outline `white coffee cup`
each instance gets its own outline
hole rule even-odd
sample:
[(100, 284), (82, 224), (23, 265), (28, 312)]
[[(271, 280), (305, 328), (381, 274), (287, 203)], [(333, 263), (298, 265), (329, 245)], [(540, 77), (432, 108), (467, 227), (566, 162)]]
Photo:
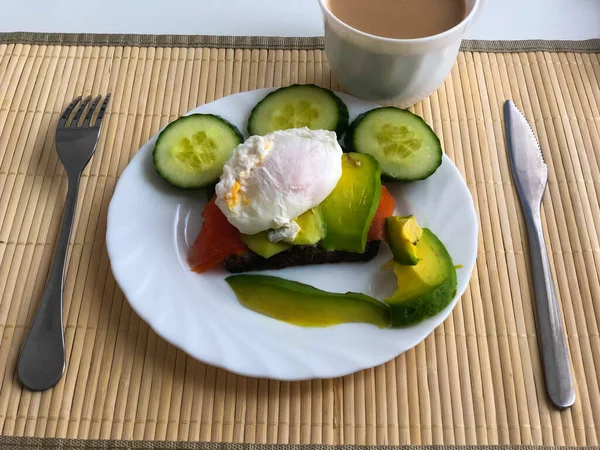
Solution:
[(376, 36), (358, 30), (339, 20), (327, 7), (327, 0), (319, 0), (324, 19), (325, 29), (325, 50), (331, 69), (342, 87), (351, 94), (368, 100), (385, 101), (393, 101), (403, 107), (410, 106), (432, 94), (447, 78), (456, 60), (463, 35), (480, 6), (481, 0), (466, 0), (467, 13), (465, 18), (454, 27), (442, 33), (422, 38), (408, 39), (395, 39)]

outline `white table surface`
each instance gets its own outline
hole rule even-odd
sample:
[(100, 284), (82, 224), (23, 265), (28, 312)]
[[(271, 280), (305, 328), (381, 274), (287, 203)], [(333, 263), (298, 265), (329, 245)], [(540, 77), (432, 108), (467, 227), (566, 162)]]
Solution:
[[(75, 32), (104, 33), (195, 34), (285, 36), (318, 36), (323, 34), (321, 15), (316, 0), (102, 0), (98, 1), (64, 0), (2, 0), (2, 11), (0, 17), (0, 31)], [(484, 4), (479, 18), (469, 30), (466, 39), (547, 39), (576, 40), (600, 37), (600, 0), (483, 0)]]

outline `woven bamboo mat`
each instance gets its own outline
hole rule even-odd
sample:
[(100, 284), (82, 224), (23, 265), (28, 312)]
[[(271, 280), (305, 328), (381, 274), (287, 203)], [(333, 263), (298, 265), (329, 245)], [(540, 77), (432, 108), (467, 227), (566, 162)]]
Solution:
[[(190, 440), (259, 443), (371, 444), (478, 444), (597, 445), (600, 439), (600, 245), (600, 59), (597, 53), (550, 52), (508, 53), (462, 52), (448, 80), (435, 94), (412, 108), (433, 126), (473, 194), (480, 222), (479, 253), (471, 284), (451, 316), (420, 345), (382, 366), (339, 379), (293, 383), (243, 378), (195, 361), (157, 337), (131, 310), (112, 277), (104, 241), (107, 209), (117, 178), (136, 151), (159, 128), (191, 108), (233, 93), (264, 87), (310, 82), (338, 90), (321, 49), (238, 49), (234, 42), (220, 47), (46, 45), (0, 42), (0, 429), (2, 435), (97, 439)], [(45, 282), (66, 191), (66, 178), (53, 148), (54, 131), (61, 110), (75, 95), (113, 92), (99, 147), (83, 178), (65, 285), (65, 316), (68, 365), (65, 377), (54, 389), (38, 394), (21, 389), (14, 376), (16, 359)], [(524, 224), (507, 163), (501, 104), (510, 97), (522, 108), (538, 135), (549, 170), (549, 187), (544, 202), (543, 220), (564, 317), (577, 388), (576, 406), (562, 413), (552, 408), (546, 399), (536, 338), (531, 279)]]

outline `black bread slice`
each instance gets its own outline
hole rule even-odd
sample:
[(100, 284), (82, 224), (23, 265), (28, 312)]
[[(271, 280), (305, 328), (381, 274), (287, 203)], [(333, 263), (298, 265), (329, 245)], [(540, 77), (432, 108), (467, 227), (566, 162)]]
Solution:
[(327, 251), (314, 246), (294, 246), (267, 259), (251, 251), (238, 255), (232, 255), (226, 258), (223, 263), (225, 269), (231, 273), (239, 273), (251, 271), (273, 270), (296, 266), (346, 262), (364, 262), (372, 260), (378, 253), (380, 241), (368, 241), (364, 253), (358, 253), (343, 251)]

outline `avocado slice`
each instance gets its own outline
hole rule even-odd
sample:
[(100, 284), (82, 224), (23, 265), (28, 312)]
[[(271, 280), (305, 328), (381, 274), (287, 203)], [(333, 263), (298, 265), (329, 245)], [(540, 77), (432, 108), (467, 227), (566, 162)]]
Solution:
[(327, 232), (325, 237), (320, 244), (325, 250), (341, 250), (360, 253), (365, 251), (368, 232), (379, 203), (381, 192), (381, 170), (379, 164), (371, 155), (354, 153), (345, 153), (342, 157), (342, 175), (333, 191), (320, 205)]
[(456, 270), (451, 257), (442, 242), (428, 229), (424, 227), (422, 236), (416, 247), (416, 254), (420, 261), (415, 265), (404, 265), (394, 262), (393, 269), (398, 281), (398, 288), (392, 296), (383, 301), (390, 306), (392, 318), (392, 327), (400, 327), (415, 324), (440, 312), (452, 301), (456, 292), (457, 284)]
[(256, 234), (250, 235), (242, 234), (241, 237), (242, 241), (248, 246), (248, 248), (264, 258), (269, 258), (288, 249), (291, 245), (284, 242), (271, 242), (268, 237), (268, 230)]
[(390, 324), (390, 308), (383, 303), (364, 294), (350, 292), (343, 294), (326, 292), (305, 284), (272, 276), (260, 275), (234, 275), (226, 278), (227, 282), (233, 290), (242, 305), (254, 311), (291, 324), (308, 327), (325, 327), (343, 323), (366, 323), (374, 325), (380, 328), (387, 328)]
[(324, 238), (326, 234), (326, 226), (319, 206), (318, 206), (307, 211), (295, 219), (296, 223), (300, 226), (300, 231), (291, 243), (295, 245), (312, 245), (316, 244)]
[(394, 216), (385, 218), (385, 223), (386, 237), (396, 262), (403, 265), (416, 265), (419, 261), (417, 254), (417, 245), (422, 236), (423, 231), (419, 226), (414, 216), (399, 217)]

